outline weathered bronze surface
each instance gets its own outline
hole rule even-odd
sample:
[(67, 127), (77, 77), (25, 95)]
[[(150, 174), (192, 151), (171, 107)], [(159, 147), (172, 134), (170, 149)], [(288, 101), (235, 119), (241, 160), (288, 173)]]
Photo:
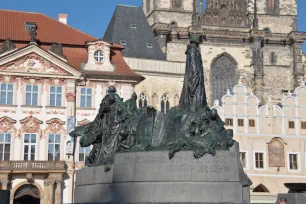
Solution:
[(173, 158), (176, 152), (184, 150), (193, 150), (195, 158), (199, 158), (207, 154), (215, 155), (217, 150), (228, 150), (234, 143), (232, 130), (225, 130), (223, 122), (218, 115), (217, 110), (208, 108), (206, 98), (202, 60), (201, 54), (199, 46), (200, 36), (191, 33), (190, 40), (186, 53), (187, 57), (186, 64), (186, 72), (184, 81), (184, 85), (180, 101), (179, 106), (173, 108), (166, 114), (159, 113), (154, 109), (150, 107), (139, 109), (137, 107), (137, 95), (134, 93), (130, 99), (123, 103), (113, 86), (109, 86), (109, 94), (101, 101), (99, 112), (94, 121), (83, 126), (78, 127), (69, 134), (73, 137), (82, 137), (79, 144), (83, 147), (93, 145), (92, 150), (87, 158), (87, 166), (105, 165), (105, 171), (109, 171), (114, 161), (114, 156), (116, 152), (137, 151), (156, 151), (160, 150), (169, 151), (169, 159)]

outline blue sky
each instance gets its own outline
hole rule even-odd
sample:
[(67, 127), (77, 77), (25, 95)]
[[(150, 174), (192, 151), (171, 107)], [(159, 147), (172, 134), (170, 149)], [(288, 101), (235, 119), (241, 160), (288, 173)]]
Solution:
[[(59, 13), (68, 13), (68, 24), (76, 28), (96, 37), (102, 38), (106, 28), (118, 3), (137, 6), (141, 6), (143, 0), (86, 0), (88, 1), (80, 0), (0, 0), (0, 8), (5, 9), (27, 11), (43, 13), (53, 18), (57, 19)], [(299, 31), (306, 31), (306, 0), (297, 0), (298, 4), (298, 12), (299, 16), (298, 21)], [(306, 52), (306, 42), (304, 48), (304, 52)]]

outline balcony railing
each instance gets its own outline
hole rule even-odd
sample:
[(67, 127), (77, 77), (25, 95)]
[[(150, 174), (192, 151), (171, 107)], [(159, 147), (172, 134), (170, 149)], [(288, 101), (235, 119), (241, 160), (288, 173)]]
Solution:
[(0, 171), (13, 171), (11, 172), (18, 171), (27, 171), (31, 172), (36, 171), (46, 171), (51, 172), (55, 171), (56, 172), (61, 171), (65, 171), (65, 162), (63, 161), (0, 161)]

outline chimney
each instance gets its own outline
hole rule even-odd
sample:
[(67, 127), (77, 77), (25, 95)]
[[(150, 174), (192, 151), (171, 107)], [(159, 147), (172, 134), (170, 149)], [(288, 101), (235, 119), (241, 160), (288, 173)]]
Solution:
[(67, 20), (68, 14), (59, 14), (58, 17), (58, 21), (60, 21), (62, 23), (67, 25)]

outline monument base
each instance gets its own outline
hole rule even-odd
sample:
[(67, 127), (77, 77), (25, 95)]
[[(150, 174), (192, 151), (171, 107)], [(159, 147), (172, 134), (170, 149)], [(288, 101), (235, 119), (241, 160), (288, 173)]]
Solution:
[(180, 203), (227, 203), (244, 204), (249, 203), (249, 189), (250, 181), (244, 172), (239, 161), (239, 152), (218, 151), (215, 156), (207, 155), (199, 159), (194, 159), (192, 151), (178, 152), (172, 160), (168, 160), (168, 152), (164, 152), (144, 152), (117, 154), (115, 158), (115, 162), (110, 172), (104, 172), (104, 166), (85, 168), (77, 171), (76, 178), (75, 197), (74, 202), (79, 203)]

